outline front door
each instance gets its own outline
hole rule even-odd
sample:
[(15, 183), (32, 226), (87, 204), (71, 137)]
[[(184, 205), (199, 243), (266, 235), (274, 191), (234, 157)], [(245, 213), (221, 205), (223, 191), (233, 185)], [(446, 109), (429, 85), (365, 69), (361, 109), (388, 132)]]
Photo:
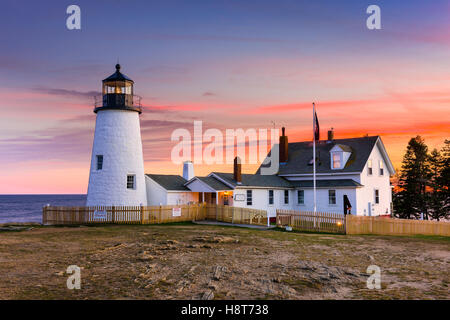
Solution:
[(347, 195), (344, 195), (343, 198), (344, 214), (344, 215), (349, 214), (351, 214), (351, 204), (349, 200)]
[(368, 216), (371, 216), (372, 208), (371, 209), (372, 205), (370, 201), (368, 204)]
[(223, 197), (223, 204), (225, 205), (229, 205), (229, 196), (224, 194)]

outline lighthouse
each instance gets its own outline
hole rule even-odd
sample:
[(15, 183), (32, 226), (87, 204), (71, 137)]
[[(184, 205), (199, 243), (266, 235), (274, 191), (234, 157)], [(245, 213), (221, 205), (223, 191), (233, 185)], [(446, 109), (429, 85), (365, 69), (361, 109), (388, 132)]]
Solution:
[(96, 122), (92, 153), (87, 199), (87, 206), (132, 206), (147, 205), (143, 155), (139, 116), (142, 112), (140, 101), (133, 91), (134, 81), (120, 72), (121, 66), (117, 63), (115, 73), (102, 81), (102, 99), (100, 103), (96, 103), (94, 110), (96, 114)]

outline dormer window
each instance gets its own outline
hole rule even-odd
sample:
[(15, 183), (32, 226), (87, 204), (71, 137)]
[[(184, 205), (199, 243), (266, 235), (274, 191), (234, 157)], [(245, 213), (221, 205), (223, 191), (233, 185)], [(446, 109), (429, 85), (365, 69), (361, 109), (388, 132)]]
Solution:
[(332, 155), (332, 168), (335, 169), (340, 169), (341, 167), (341, 159), (342, 153), (340, 152), (334, 152)]
[(336, 170), (345, 168), (346, 164), (352, 153), (352, 149), (346, 145), (336, 144), (330, 151), (330, 161), (331, 169)]

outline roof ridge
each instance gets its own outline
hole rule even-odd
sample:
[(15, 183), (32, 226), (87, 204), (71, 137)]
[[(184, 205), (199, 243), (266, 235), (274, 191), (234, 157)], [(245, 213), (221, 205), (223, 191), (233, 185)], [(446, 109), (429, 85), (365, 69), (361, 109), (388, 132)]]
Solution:
[[(380, 137), (380, 135), (375, 135), (371, 136), (364, 136), (360, 137), (346, 138), (334, 139), (331, 141), (336, 142), (344, 140), (357, 140), (361, 139), (376, 138)], [(305, 143), (312, 143), (312, 140), (307, 140), (309, 141), (302, 141), (290, 142), (287, 144)], [(319, 144), (321, 142), (326, 142), (329, 140), (319, 140)]]

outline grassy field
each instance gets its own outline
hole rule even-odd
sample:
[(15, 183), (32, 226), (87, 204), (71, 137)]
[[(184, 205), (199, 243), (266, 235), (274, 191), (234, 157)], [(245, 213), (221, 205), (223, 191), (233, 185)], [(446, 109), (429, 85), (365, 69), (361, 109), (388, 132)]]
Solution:
[[(279, 230), (264, 231), (233, 227), (197, 225), (186, 223), (167, 225), (118, 225), (70, 227), (35, 227), (31, 230), (16, 232), (0, 232), (0, 299), (361, 299), (450, 299), (449, 276), (450, 244), (449, 238), (427, 237), (350, 236), (340, 235), (284, 232)], [(382, 288), (378, 290), (367, 289), (366, 282), (369, 275), (365, 272), (370, 264), (381, 267)], [(81, 290), (69, 290), (66, 286), (68, 265), (78, 265), (81, 269)]]

